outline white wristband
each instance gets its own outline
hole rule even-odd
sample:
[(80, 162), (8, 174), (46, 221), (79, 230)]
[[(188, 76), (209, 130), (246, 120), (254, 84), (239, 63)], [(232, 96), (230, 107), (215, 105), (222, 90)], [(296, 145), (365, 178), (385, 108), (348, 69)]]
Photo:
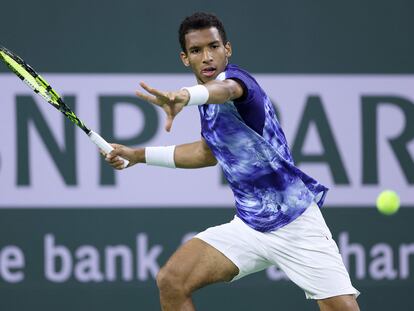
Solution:
[(145, 154), (146, 164), (149, 165), (166, 167), (171, 168), (176, 168), (174, 157), (175, 145), (171, 146), (159, 147), (146, 147), (145, 150)]
[(193, 105), (202, 105), (206, 103), (207, 103), (209, 96), (209, 92), (207, 88), (203, 85), (195, 85), (197, 86), (187, 87), (183, 87), (182, 90), (184, 89), (188, 91), (190, 95), (190, 98), (188, 103), (187, 104), (188, 106)]

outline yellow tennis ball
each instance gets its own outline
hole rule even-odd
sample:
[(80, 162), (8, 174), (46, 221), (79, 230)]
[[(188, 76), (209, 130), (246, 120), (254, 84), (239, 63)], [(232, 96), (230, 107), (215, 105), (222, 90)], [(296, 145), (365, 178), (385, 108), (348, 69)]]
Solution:
[(400, 201), (399, 197), (396, 192), (395, 192), (391, 190), (386, 190), (382, 192), (381, 192), (377, 198), (376, 204), (378, 209), (382, 214), (387, 215), (391, 215), (397, 212), (400, 206)]

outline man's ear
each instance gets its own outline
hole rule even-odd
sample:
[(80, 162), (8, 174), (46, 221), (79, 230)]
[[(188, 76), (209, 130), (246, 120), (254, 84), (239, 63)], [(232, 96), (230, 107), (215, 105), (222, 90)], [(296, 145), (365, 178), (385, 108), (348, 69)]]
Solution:
[(227, 58), (230, 58), (232, 54), (232, 49), (231, 44), (229, 41), (224, 45), (225, 49), (225, 54)]
[(190, 65), (187, 55), (185, 52), (180, 52), (180, 56), (182, 63), (183, 61), (184, 66), (189, 67)]

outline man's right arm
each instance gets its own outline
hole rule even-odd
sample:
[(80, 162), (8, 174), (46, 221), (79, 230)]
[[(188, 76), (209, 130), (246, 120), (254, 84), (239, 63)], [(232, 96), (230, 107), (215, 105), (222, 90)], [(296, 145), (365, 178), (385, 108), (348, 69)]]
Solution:
[(176, 146), (174, 154), (174, 158), (175, 164), (177, 168), (199, 168), (217, 165), (217, 161), (212, 152), (206, 143), (204, 139), (200, 139), (202, 140), (191, 143)]
[[(217, 160), (203, 138), (199, 141), (175, 146), (174, 152), (174, 160), (176, 168), (199, 168), (217, 165)], [(130, 161), (129, 167), (138, 163), (146, 163), (145, 148), (139, 148), (135, 149), (116, 144), (111, 145), (115, 148), (110, 154), (106, 155), (106, 160), (110, 165), (116, 169), (123, 169), (123, 162), (118, 156), (125, 158)]]

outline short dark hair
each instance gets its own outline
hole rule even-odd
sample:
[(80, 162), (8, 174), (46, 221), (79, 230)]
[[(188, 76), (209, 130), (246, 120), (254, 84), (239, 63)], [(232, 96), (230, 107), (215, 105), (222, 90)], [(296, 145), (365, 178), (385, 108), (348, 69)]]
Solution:
[(213, 27), (217, 28), (218, 31), (224, 44), (228, 43), (227, 42), (227, 36), (223, 24), (220, 20), (216, 15), (212, 13), (201, 12), (197, 12), (185, 18), (180, 25), (179, 30), (179, 41), (183, 52), (186, 52), (185, 39), (186, 34), (193, 30), (198, 30), (205, 29)]

